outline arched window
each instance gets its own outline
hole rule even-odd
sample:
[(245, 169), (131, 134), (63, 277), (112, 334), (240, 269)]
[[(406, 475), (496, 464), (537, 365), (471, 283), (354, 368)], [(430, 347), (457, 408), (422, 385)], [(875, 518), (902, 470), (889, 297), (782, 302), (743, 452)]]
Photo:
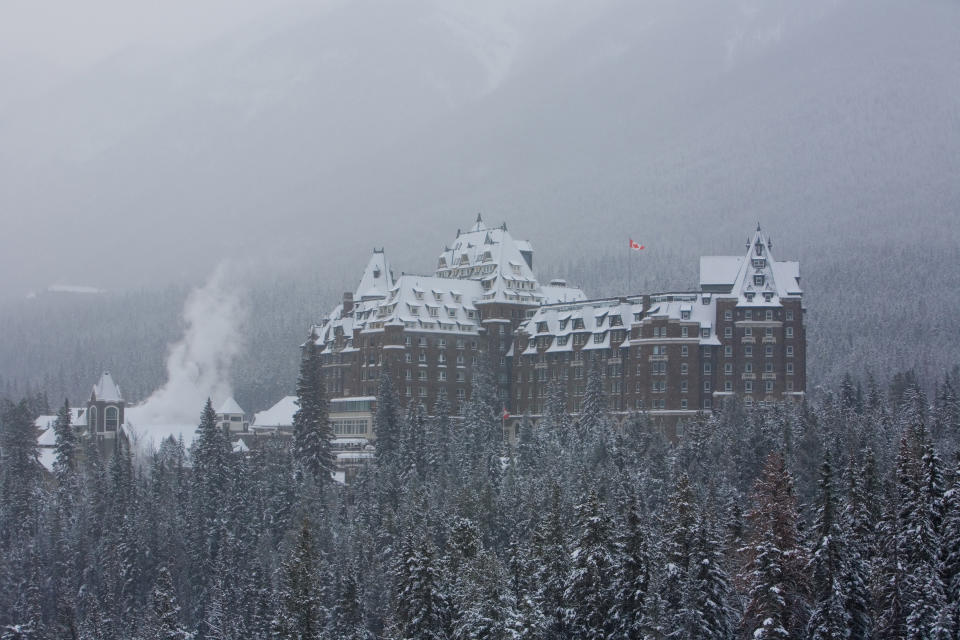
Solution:
[(119, 420), (119, 411), (117, 407), (113, 406), (110, 406), (105, 409), (105, 429), (108, 431), (117, 431)]
[(89, 408), (87, 422), (88, 420), (88, 425), (91, 431), (99, 431), (98, 418), (98, 412), (96, 406), (92, 406)]

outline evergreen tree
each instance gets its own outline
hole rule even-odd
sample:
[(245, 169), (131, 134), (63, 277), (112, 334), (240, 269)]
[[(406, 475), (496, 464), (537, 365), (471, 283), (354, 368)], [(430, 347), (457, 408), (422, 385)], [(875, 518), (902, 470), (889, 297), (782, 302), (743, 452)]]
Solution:
[(297, 386), (297, 401), (298, 408), (293, 418), (293, 455), (298, 468), (309, 474), (316, 480), (322, 483), (329, 483), (332, 479), (334, 464), (329, 443), (333, 436), (329, 418), (329, 409), (321, 357), (316, 345), (316, 333), (312, 332), (304, 346)]
[(394, 571), (394, 622), (398, 637), (404, 639), (440, 640), (448, 637), (451, 615), (448, 596), (443, 591), (433, 543), (423, 534), (409, 534), (402, 540)]
[(737, 623), (729, 578), (723, 567), (723, 555), (710, 513), (705, 510), (701, 514), (692, 546), (683, 609), (678, 617), (680, 636), (692, 640), (723, 640), (732, 638)]
[(822, 464), (819, 484), (820, 496), (813, 532), (815, 543), (810, 557), (811, 592), (813, 603), (813, 610), (807, 629), (807, 637), (813, 640), (836, 640), (848, 638), (852, 624), (851, 614), (846, 609), (849, 598), (844, 578), (847, 574), (847, 561), (845, 550), (849, 543), (839, 521), (838, 507), (833, 484), (833, 472), (828, 455)]
[(153, 615), (152, 632), (150, 636), (153, 640), (187, 640), (192, 636), (181, 624), (181, 612), (169, 571), (166, 567), (161, 567), (156, 580), (152, 595)]
[(596, 492), (591, 492), (587, 499), (577, 507), (577, 529), (579, 535), (571, 551), (571, 567), (564, 598), (569, 604), (566, 614), (567, 627), (574, 637), (590, 639), (606, 638), (612, 630), (613, 622), (610, 616), (615, 602), (609, 578), (617, 568), (611, 549), (611, 532), (609, 519)]
[(624, 638), (641, 637), (646, 622), (644, 616), (651, 579), (652, 560), (649, 545), (649, 534), (641, 516), (640, 508), (632, 494), (624, 505), (623, 521), (617, 539), (617, 567), (614, 580), (614, 591), (615, 595), (613, 617), (616, 622), (616, 636)]
[(399, 455), (402, 439), (402, 421), (399, 403), (388, 368), (383, 366), (380, 377), (377, 396), (377, 409), (374, 421), (374, 429), (376, 436), (376, 453), (378, 465), (382, 467), (393, 461), (395, 457)]
[(68, 476), (76, 470), (76, 456), (78, 445), (75, 433), (71, 423), (72, 416), (69, 401), (65, 399), (64, 404), (58, 411), (56, 420), (54, 424), (55, 438), (55, 448), (56, 456), (54, 464), (54, 471), (62, 485)]
[(752, 498), (753, 507), (747, 515), (749, 529), (745, 553), (749, 562), (740, 579), (748, 588), (748, 598), (743, 627), (746, 636), (759, 639), (774, 638), (800, 638), (808, 621), (807, 580), (804, 572), (806, 561), (799, 543), (798, 520), (792, 480), (781, 455), (774, 452), (769, 455), (755, 486)]
[(303, 521), (296, 539), (287, 559), (283, 564), (281, 584), (279, 590), (279, 608), (274, 628), (275, 637), (293, 640), (313, 640), (320, 638), (325, 622), (321, 603), (317, 591), (316, 559), (310, 527), (308, 521)]
[(22, 401), (16, 405), (8, 405), (0, 414), (0, 547), (14, 535), (29, 531), (32, 527), (37, 506), (34, 496), (40, 477), (36, 431), (27, 401)]

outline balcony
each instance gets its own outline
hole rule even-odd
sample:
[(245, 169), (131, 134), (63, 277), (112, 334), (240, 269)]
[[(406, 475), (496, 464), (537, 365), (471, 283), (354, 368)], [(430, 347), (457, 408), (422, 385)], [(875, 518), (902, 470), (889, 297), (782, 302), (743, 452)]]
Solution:
[(741, 375), (742, 380), (755, 380), (757, 376), (753, 373), (745, 373)]
[(745, 336), (741, 338), (741, 344), (755, 344), (755, 338), (752, 336)]
[(648, 361), (666, 361), (668, 360), (668, 356), (664, 355), (652, 355), (648, 357)]
[(764, 336), (762, 339), (762, 343), (765, 344), (776, 344), (776, 337), (774, 336)]
[(762, 380), (776, 380), (778, 374), (774, 373), (763, 373), (762, 376)]

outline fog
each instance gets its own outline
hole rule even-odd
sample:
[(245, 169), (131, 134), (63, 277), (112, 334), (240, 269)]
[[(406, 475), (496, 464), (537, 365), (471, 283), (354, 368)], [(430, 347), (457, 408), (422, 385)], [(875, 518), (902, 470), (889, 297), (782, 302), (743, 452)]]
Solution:
[(960, 77), (960, 7), (952, 2), (625, 2), (581, 3), (556, 1), (477, 3), (407, 2), (279, 3), (164, 3), (134, 10), (126, 2), (102, 1), (51, 12), (27, 3), (5, 3), (1, 36), (0, 165), (0, 268), (3, 292), (17, 295), (58, 282), (117, 290), (178, 282), (198, 284), (226, 254), (272, 269), (325, 269), (362, 263), (370, 246), (385, 244), (412, 269), (427, 269), (451, 232), (481, 210), (538, 244), (540, 261), (553, 262), (575, 249), (595, 253), (620, 245), (625, 234), (643, 237), (648, 246), (690, 253), (726, 248), (758, 219), (796, 256), (812, 241), (837, 242), (837, 233), (854, 234), (857, 242), (887, 240), (906, 232), (956, 241), (960, 131), (957, 82)]

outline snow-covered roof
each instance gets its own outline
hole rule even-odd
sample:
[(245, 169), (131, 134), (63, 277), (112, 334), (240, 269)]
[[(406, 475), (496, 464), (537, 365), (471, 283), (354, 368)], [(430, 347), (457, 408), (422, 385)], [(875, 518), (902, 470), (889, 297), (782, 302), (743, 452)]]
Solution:
[(746, 255), (740, 256), (705, 256), (700, 258), (700, 285), (703, 290), (732, 295), (738, 297), (738, 306), (781, 306), (780, 298), (802, 295), (798, 262), (777, 262), (772, 255), (772, 243), (759, 225), (747, 245)]
[[(86, 407), (70, 407), (71, 417), (71, 426), (76, 427), (86, 426)], [(41, 415), (36, 418), (34, 424), (39, 429), (52, 429), (57, 419), (58, 415)]]
[(112, 378), (110, 372), (104, 371), (98, 383), (93, 386), (93, 395), (96, 401), (113, 402), (122, 402), (123, 400), (119, 387)]
[[(716, 317), (716, 300), (714, 296), (708, 293), (698, 293), (683, 292), (658, 294), (650, 297), (650, 305), (644, 317), (653, 319), (660, 317), (664, 317), (684, 323), (689, 322), (697, 325), (695, 334), (688, 336), (692, 339), (698, 339), (701, 345), (716, 346), (720, 344), (714, 325)], [(707, 337), (702, 334), (703, 328), (709, 330)]]
[(700, 261), (700, 288), (707, 288), (721, 286), (732, 287), (737, 277), (743, 258), (742, 256), (701, 256)]
[(53, 447), (56, 443), (56, 438), (55, 429), (51, 426), (38, 436), (37, 441), (37, 445), (40, 447)]
[(217, 411), (217, 414), (244, 414), (243, 409), (238, 404), (232, 396), (225, 401)]
[[(618, 298), (582, 301), (571, 303), (547, 305), (539, 307), (532, 315), (519, 325), (517, 332), (526, 334), (531, 340), (524, 354), (532, 353), (533, 339), (542, 336), (568, 336), (574, 333), (589, 333), (602, 336), (599, 342), (589, 339), (583, 348), (610, 348), (609, 330), (628, 330), (634, 319), (634, 315), (642, 312), (642, 299), (637, 297), (623, 299)], [(569, 339), (562, 346), (554, 339), (547, 351), (569, 351), (572, 347)]]
[(293, 423), (293, 417), (299, 407), (296, 404), (297, 396), (286, 396), (270, 408), (264, 411), (258, 412), (254, 415), (253, 425), (257, 427), (290, 427)]
[(354, 296), (355, 300), (360, 300), (384, 297), (393, 285), (393, 276), (384, 251), (380, 249), (373, 252), (364, 271)]

